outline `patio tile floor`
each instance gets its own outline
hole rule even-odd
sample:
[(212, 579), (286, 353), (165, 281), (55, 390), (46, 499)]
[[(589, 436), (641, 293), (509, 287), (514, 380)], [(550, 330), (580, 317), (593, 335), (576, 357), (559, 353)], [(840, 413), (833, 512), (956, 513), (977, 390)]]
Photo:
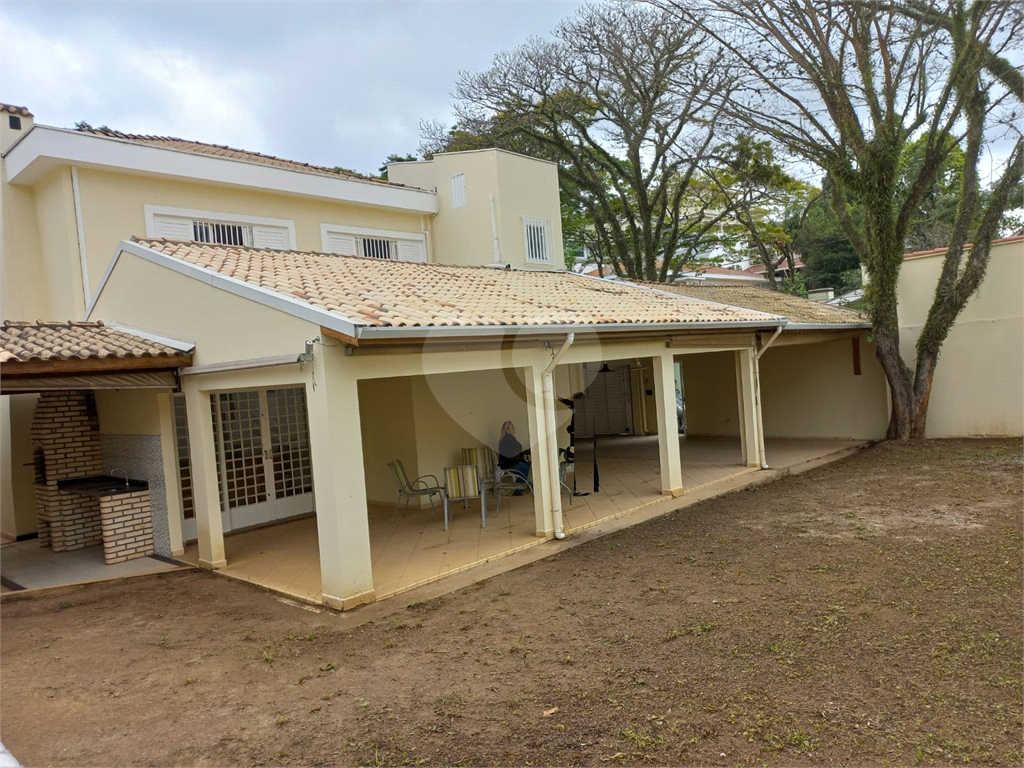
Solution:
[[(532, 495), (502, 498), (499, 511), (492, 495), (488, 499), (487, 528), (481, 528), (479, 502), (455, 502), (451, 507), (450, 530), (444, 532), (441, 511), (429, 508), (401, 510), (395, 516), (393, 505), (368, 505), (371, 554), (375, 593), (379, 599), (545, 541), (536, 536)], [(576, 453), (577, 489), (590, 495), (573, 497), (571, 506), (563, 490), (564, 529), (569, 533), (660, 503), (670, 510), (686, 500), (661, 496), (657, 437), (624, 437), (599, 440), (600, 493), (593, 493), (592, 449), (580, 444)], [(271, 588), (314, 603), (322, 599), (315, 515), (225, 536), (227, 566), (218, 572)], [(684, 487), (689, 492), (732, 477), (758, 471), (742, 466), (739, 438), (700, 437), (680, 439)], [(797, 465), (862, 444), (854, 440), (768, 439), (766, 447), (770, 466), (775, 469)], [(186, 546), (185, 561), (199, 562), (195, 543)]]

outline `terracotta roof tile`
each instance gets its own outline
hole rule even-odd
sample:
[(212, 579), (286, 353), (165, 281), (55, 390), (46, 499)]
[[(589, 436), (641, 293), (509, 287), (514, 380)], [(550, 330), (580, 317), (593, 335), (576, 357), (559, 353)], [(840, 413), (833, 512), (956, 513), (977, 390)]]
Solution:
[(661, 284), (655, 283), (642, 283), (648, 287), (680, 295), (783, 316), (793, 323), (861, 324), (869, 322), (868, 318), (855, 310), (823, 304), (790, 294), (767, 289), (747, 286), (728, 286), (694, 285), (682, 283)]
[(332, 168), (310, 164), (232, 147), (195, 141), (173, 137), (163, 136), (130, 134), (112, 130), (86, 129), (80, 132), (103, 137), (108, 137), (168, 149), (213, 156), (334, 177), (359, 180), (399, 187), (404, 185), (388, 182), (382, 179), (350, 173)]
[(0, 324), (0, 363), (55, 360), (156, 357), (176, 356), (182, 354), (179, 350), (106, 326), (101, 322), (12, 321), (8, 320)]
[(0, 112), (3, 112), (26, 117), (33, 117), (32, 113), (25, 107), (12, 105), (4, 103), (0, 103)]
[(379, 327), (499, 326), (579, 324), (749, 322), (763, 321), (770, 325), (774, 319), (760, 312), (718, 305), (655, 292), (628, 284), (600, 280), (566, 272), (528, 271), (394, 261), (310, 252), (280, 251), (178, 241), (138, 239), (140, 245), (185, 262), (327, 309), (360, 325)]

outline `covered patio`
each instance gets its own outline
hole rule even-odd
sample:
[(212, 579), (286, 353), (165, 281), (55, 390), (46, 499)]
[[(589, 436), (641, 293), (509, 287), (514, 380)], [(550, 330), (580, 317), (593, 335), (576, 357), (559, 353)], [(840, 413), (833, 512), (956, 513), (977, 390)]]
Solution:
[[(468, 510), (456, 502), (450, 531), (444, 531), (439, 514), (427, 507), (394, 514), (393, 505), (368, 504), (373, 581), (378, 600), (440, 579), (527, 548), (545, 545), (546, 539), (536, 537), (534, 500), (528, 496), (502, 498), (499, 513), (492, 495), (488, 500), (487, 528), (481, 528), (479, 504), (472, 501)], [(600, 490), (593, 494), (593, 448), (581, 442), (576, 457), (577, 489), (590, 495), (573, 497), (571, 506), (566, 492), (562, 494), (566, 533), (576, 532), (659, 505), (667, 511), (684, 506), (726, 480), (746, 475), (753, 484), (762, 470), (743, 466), (740, 437), (681, 437), (679, 441), (685, 493), (678, 498), (662, 495), (660, 487), (658, 436), (606, 438), (598, 442)], [(228, 535), (224, 539), (227, 564), (218, 572), (316, 603), (321, 601), (320, 565), (315, 515), (300, 519)], [(852, 440), (766, 438), (766, 450), (770, 471), (796, 468), (808, 463), (840, 457), (865, 442)], [(198, 546), (194, 543), (186, 546), (184, 560), (199, 565)]]

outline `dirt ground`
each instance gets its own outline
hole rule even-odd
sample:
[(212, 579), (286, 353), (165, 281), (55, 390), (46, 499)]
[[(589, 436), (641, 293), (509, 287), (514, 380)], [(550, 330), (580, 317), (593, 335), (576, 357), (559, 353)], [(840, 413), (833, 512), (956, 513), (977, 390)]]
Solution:
[(215, 575), (192, 571), (92, 587), (70, 594), (2, 604), (0, 738), (26, 765), (1022, 765), (1022, 714), (1022, 441), (939, 441), (913, 448), (882, 445), (809, 473), (692, 506), (437, 599), (386, 613), (319, 614), (281, 603), (275, 595)]

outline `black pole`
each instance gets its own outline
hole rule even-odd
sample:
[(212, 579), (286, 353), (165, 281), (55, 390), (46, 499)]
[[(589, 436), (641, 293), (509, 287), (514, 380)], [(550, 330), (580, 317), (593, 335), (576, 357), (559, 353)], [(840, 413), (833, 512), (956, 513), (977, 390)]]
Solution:
[(600, 485), (599, 474), (599, 469), (597, 459), (597, 443), (596, 420), (596, 413), (593, 422), (593, 491), (595, 494), (599, 492)]

